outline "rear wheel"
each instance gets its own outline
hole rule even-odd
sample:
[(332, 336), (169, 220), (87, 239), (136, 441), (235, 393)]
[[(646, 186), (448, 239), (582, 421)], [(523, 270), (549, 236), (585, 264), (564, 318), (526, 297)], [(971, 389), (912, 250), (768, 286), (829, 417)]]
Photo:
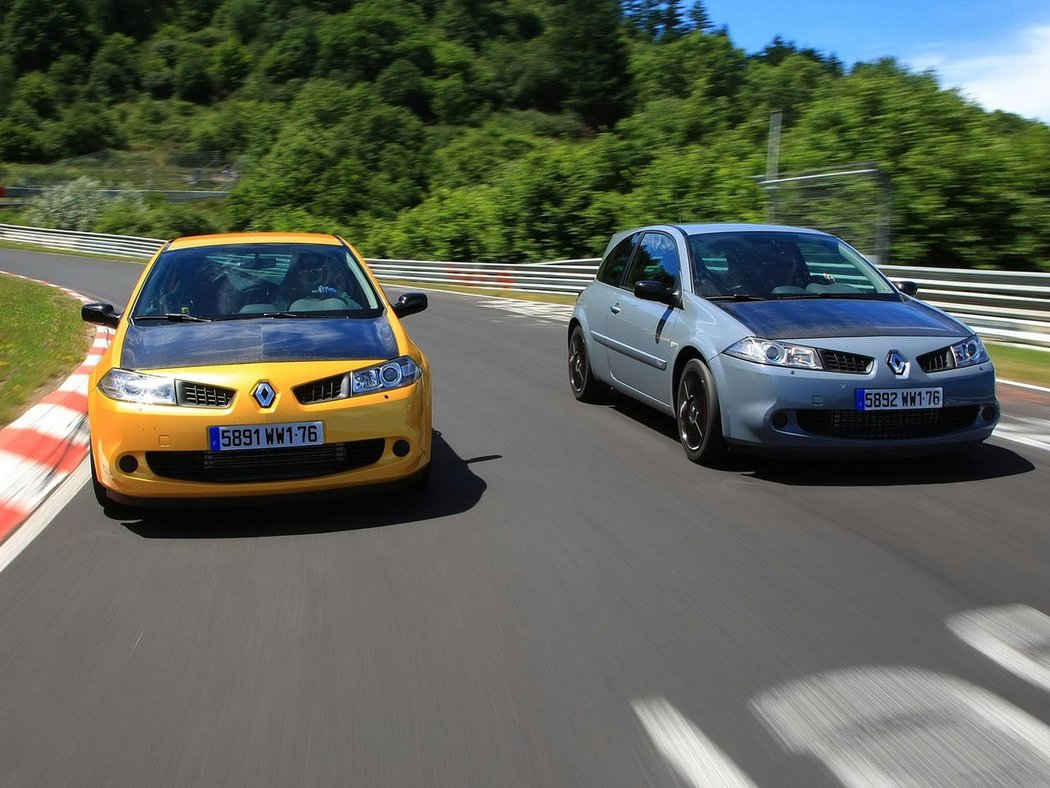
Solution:
[(589, 360), (582, 327), (576, 325), (569, 339), (568, 367), (570, 387), (577, 400), (591, 403), (600, 401), (608, 392), (608, 388), (594, 377)]
[(698, 359), (692, 359), (685, 365), (678, 383), (676, 403), (676, 416), (679, 438), (687, 456), (692, 462), (704, 465), (716, 465), (726, 455), (726, 446), (723, 435), (719, 402), (713, 376), (708, 367)]

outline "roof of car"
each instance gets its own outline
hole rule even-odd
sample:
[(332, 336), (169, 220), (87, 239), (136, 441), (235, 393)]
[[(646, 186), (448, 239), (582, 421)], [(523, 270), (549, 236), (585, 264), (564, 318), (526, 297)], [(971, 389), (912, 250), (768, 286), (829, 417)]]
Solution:
[(698, 223), (686, 224), (679, 223), (670, 226), (677, 227), (689, 235), (710, 233), (733, 232), (764, 231), (764, 232), (775, 231), (803, 232), (826, 235), (823, 231), (808, 228), (782, 225), (742, 223)]
[(339, 246), (342, 242), (336, 236), (328, 234), (310, 233), (275, 232), (246, 232), (191, 236), (179, 238), (172, 241), (168, 248), (176, 249), (231, 244), (303, 243)]

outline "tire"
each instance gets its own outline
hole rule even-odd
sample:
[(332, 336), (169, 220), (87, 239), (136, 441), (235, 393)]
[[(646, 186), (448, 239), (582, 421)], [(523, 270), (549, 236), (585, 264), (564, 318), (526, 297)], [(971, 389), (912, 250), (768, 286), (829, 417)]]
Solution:
[(110, 499), (105, 488), (98, 480), (93, 455), (89, 450), (89, 460), (93, 490), (97, 503), (103, 508), (104, 514), (115, 519), (132, 519), (137, 516), (137, 509), (117, 502)]
[(580, 326), (576, 326), (570, 336), (568, 350), (568, 368), (570, 388), (575, 398), (581, 402), (590, 403), (600, 402), (605, 398), (609, 388), (594, 377), (589, 360), (583, 330)]
[(90, 466), (92, 484), (95, 497), (98, 504), (104, 508), (113, 505), (107, 496), (106, 489), (98, 480), (93, 454), (90, 451), (88, 459)]
[(680, 441), (689, 460), (695, 463), (707, 466), (716, 466), (723, 460), (727, 452), (726, 444), (723, 435), (719, 400), (713, 376), (708, 367), (698, 359), (692, 359), (685, 364), (678, 382), (676, 402), (676, 420)]

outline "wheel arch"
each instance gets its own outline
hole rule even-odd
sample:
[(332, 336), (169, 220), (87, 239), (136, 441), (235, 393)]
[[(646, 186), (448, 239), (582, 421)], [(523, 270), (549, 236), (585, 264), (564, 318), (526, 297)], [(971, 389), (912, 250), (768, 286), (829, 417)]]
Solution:
[(582, 327), (582, 321), (577, 316), (573, 315), (568, 324), (566, 336), (566, 342), (569, 342), (576, 327)]
[(676, 356), (671, 378), (671, 395), (672, 409), (676, 410), (677, 406), (678, 388), (680, 379), (685, 366), (690, 360), (698, 359), (706, 365), (710, 366), (704, 354), (697, 348), (691, 345), (687, 345), (682, 348)]

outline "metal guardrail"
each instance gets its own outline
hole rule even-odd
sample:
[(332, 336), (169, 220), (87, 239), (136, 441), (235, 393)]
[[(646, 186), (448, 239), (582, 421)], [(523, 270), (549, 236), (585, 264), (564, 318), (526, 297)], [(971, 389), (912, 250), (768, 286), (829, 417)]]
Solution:
[(156, 239), (29, 227), (14, 225), (0, 224), (0, 240), (100, 254), (106, 254), (147, 259), (153, 255), (165, 241), (160, 239)]
[[(145, 197), (151, 195), (160, 195), (169, 202), (187, 202), (211, 199), (225, 199), (230, 192), (224, 190), (184, 189), (102, 189), (99, 193), (113, 199), (124, 197)], [(14, 204), (28, 204), (32, 199), (41, 195), (47, 190), (43, 187), (19, 187), (7, 186), (5, 190), (7, 199)]]
[(596, 261), (575, 261), (537, 265), (511, 265), (484, 263), (460, 263), (452, 262), (369, 259), (368, 264), (379, 279), (469, 286), (482, 289), (540, 293), (576, 295), (593, 279), (597, 266)]
[[(919, 284), (919, 298), (960, 318), (986, 338), (1050, 350), (1050, 274), (902, 266), (885, 266), (881, 269), (894, 280), (910, 279)], [(593, 279), (599, 259), (589, 258), (520, 265), (379, 259), (367, 260), (380, 280), (473, 287), (482, 290), (576, 295)], [(87, 252), (148, 258), (161, 246), (163, 240), (25, 227), (0, 224), (0, 239)]]

